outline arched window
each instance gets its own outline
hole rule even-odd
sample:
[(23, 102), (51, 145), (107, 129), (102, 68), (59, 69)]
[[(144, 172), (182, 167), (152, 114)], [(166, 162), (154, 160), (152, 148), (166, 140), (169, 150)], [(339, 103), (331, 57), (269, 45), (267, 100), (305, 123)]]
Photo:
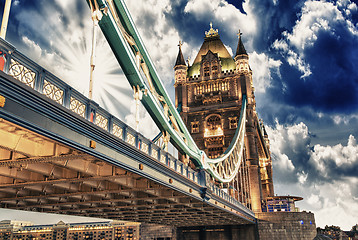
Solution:
[(207, 126), (209, 130), (214, 130), (218, 128), (219, 127), (221, 127), (221, 120), (220, 116), (216, 115), (213, 115), (209, 117), (206, 122), (206, 126)]
[(232, 129), (236, 129), (237, 127), (238, 122), (237, 121), (237, 117), (229, 117), (229, 128)]
[(191, 122), (191, 133), (199, 133), (199, 122), (197, 121), (193, 122)]

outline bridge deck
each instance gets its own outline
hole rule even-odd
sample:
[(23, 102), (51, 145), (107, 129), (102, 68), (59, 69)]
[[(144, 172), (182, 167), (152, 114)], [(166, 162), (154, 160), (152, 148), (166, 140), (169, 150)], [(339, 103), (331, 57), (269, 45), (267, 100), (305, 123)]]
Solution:
[[(70, 87), (54, 77), (44, 77), (45, 71), (35, 66), (42, 75), (38, 77), (43, 83), (29, 86), (0, 71), (0, 94), (6, 99), (5, 106), (0, 109), (0, 206), (6, 208), (44, 212), (58, 213), (81, 216), (87, 216), (182, 226), (207, 225), (249, 224), (255, 221), (253, 212), (208, 182), (205, 172), (196, 172), (186, 167), (173, 157), (161, 150), (141, 135), (122, 123), (117, 121), (122, 130), (121, 137), (114, 135), (113, 123), (117, 120), (108, 116), (106, 128), (95, 122), (90, 122), (91, 112), (87, 111), (87, 119), (68, 109), (70, 96), (66, 90), (61, 104), (44, 92), (35, 91), (36, 86), (44, 86), (46, 80), (61, 86), (65, 90)], [(78, 95), (94, 110), (94, 116), (99, 113), (106, 115), (103, 109), (99, 108), (95, 103)]]

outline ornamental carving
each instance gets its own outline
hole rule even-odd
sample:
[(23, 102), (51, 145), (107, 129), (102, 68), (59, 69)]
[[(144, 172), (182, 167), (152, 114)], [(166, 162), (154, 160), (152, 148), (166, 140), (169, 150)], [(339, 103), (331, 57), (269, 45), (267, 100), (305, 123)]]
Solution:
[(83, 117), (85, 117), (86, 105), (81, 102), (75, 98), (71, 97), (70, 102), (70, 110), (74, 112)]
[(109, 129), (108, 128), (108, 119), (101, 115), (97, 113), (96, 115), (95, 124), (105, 130)]
[(56, 86), (50, 82), (46, 80), (44, 80), (43, 90), (43, 94), (49, 98), (53, 100), (62, 105), (63, 103), (63, 95), (64, 91)]
[(36, 77), (36, 73), (18, 62), (12, 59), (11, 59), (10, 63), (9, 74), (10, 75), (16, 79), (24, 83), (32, 88), (34, 88), (35, 79)]

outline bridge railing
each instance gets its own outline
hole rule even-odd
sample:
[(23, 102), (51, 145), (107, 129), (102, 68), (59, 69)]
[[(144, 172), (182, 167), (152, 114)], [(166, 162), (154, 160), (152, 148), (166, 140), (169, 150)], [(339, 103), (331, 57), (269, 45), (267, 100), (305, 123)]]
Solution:
[(98, 104), (91, 100), (45, 69), (18, 51), (10, 44), (2, 39), (0, 39), (0, 51), (6, 55), (1, 56), (5, 61), (4, 68), (0, 69), (31, 88), (44, 95), (58, 104), (63, 106), (102, 129), (108, 132), (165, 165), (180, 174), (188, 178), (199, 185), (200, 181), (198, 173), (165, 151), (148, 139), (98, 105)]
[[(108, 132), (123, 141), (127, 143), (165, 165), (174, 171), (186, 177), (199, 185), (202, 184), (199, 173), (184, 164), (180, 161), (145, 137), (98, 105), (97, 103), (89, 99), (66, 83), (18, 51), (11, 44), (0, 38), (0, 51), (6, 54), (2, 57), (5, 59), (4, 69), (0, 69), (31, 88), (44, 95), (56, 103), (65, 107), (103, 130)], [(235, 205), (241, 205), (238, 201), (223, 190), (210, 182), (206, 182), (204, 187), (208, 187), (213, 194)]]

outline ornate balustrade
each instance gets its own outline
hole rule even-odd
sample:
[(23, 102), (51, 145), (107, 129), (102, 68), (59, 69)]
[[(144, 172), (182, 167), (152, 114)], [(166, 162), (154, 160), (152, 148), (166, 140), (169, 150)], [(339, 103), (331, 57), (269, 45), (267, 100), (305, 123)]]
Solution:
[(97, 127), (109, 133), (155, 159), (174, 171), (184, 176), (198, 184), (208, 188), (212, 194), (217, 196), (237, 206), (242, 204), (221, 189), (207, 181), (204, 182), (199, 172), (195, 171), (165, 151), (148, 139), (98, 105), (97, 103), (89, 99), (60, 79), (15, 49), (11, 44), (0, 38), (0, 52), (5, 53), (3, 57), (5, 61), (4, 69), (0, 69), (1, 70), (24, 84), (49, 98), (55, 103), (63, 106), (86, 120), (95, 127)]
[(23, 83), (29, 87), (41, 93), (58, 104), (63, 106), (80, 116), (88, 120), (92, 124), (112, 134), (123, 141), (134, 147), (172, 169), (180, 174), (185, 176), (198, 184), (200, 183), (198, 173), (156, 145), (142, 135), (98, 105), (98, 104), (92, 101), (57, 77), (40, 66), (16, 50), (14, 47), (4, 40), (0, 39), (0, 49), (4, 54), (5, 63), (3, 71), (9, 75)]

